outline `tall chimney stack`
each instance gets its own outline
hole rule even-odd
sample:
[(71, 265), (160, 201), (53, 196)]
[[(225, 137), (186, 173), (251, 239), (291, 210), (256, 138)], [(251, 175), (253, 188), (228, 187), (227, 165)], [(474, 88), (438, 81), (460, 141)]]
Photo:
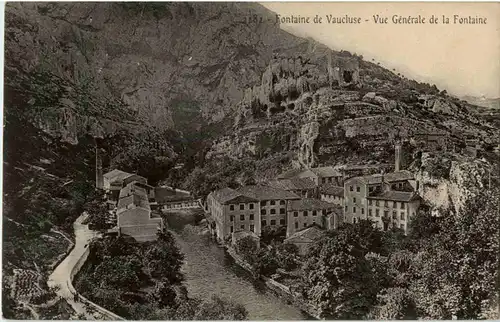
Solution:
[(96, 154), (96, 188), (99, 189), (103, 189), (103, 177), (102, 160), (100, 155), (100, 151), (96, 144), (95, 150)]
[(396, 172), (401, 170), (401, 156), (402, 158), (401, 151), (401, 144), (398, 140), (395, 144), (395, 170)]

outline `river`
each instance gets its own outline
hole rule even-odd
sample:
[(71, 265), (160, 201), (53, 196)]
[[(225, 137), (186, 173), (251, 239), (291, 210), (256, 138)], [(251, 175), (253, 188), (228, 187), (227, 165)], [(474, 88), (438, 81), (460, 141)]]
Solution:
[(174, 235), (181, 251), (185, 256), (185, 263), (182, 269), (186, 279), (185, 284), (190, 295), (204, 300), (214, 293), (222, 298), (230, 299), (245, 306), (250, 320), (306, 320), (310, 318), (300, 310), (283, 302), (270, 291), (261, 283), (253, 281), (249, 274), (236, 264), (223, 248), (216, 244), (211, 238), (203, 225), (195, 225), (196, 217), (185, 212), (183, 213), (168, 213), (167, 218), (169, 229)]

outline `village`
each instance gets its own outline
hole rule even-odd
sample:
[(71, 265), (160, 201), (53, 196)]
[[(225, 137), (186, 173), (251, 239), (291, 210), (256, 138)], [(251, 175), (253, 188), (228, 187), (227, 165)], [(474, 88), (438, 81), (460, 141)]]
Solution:
[(307, 256), (307, 249), (321, 230), (334, 230), (344, 223), (355, 223), (361, 220), (371, 220), (374, 226), (384, 231), (397, 228), (406, 234), (409, 228), (408, 223), (418, 211), (421, 201), (418, 193), (419, 183), (410, 171), (403, 169), (405, 157), (401, 145), (395, 145), (395, 165), (382, 164), (360, 165), (326, 166), (307, 169), (294, 169), (283, 173), (268, 182), (232, 189), (228, 187), (213, 191), (206, 198), (195, 199), (189, 192), (165, 186), (161, 187), (153, 187), (147, 184), (147, 179), (141, 176), (115, 169), (103, 175), (99, 155), (96, 160), (96, 188), (106, 191), (106, 201), (110, 213), (109, 221), (114, 227), (110, 228), (107, 233), (131, 236), (139, 242), (155, 240), (158, 232), (167, 229), (160, 212), (179, 209), (200, 208), (204, 210), (210, 233), (221, 244), (234, 245), (238, 239), (249, 236), (258, 242), (264, 229), (269, 228), (286, 232), (284, 243), (296, 244), (302, 256)]

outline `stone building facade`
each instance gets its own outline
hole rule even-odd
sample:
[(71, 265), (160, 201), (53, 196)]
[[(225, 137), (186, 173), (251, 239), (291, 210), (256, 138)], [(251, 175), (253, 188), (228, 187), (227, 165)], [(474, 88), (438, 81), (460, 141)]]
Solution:
[[(341, 207), (328, 202), (312, 198), (303, 199), (290, 201), (287, 211), (287, 229), (286, 236), (288, 237), (298, 231), (313, 225), (327, 229), (332, 229), (337, 228), (340, 223), (342, 216), (342, 209)], [(337, 216), (327, 217), (332, 213), (338, 214)]]
[[(420, 203), (418, 195), (414, 192), (415, 188), (415, 181), (412, 172), (404, 171), (358, 177), (354, 177), (345, 181), (344, 187), (344, 213), (346, 222), (354, 223), (362, 219), (372, 219), (378, 227), (385, 229), (395, 226), (387, 221), (396, 212), (397, 218), (401, 218), (401, 213), (404, 209), (404, 222), (399, 219), (396, 223), (398, 228), (403, 228), (406, 233), (408, 219), (416, 213)], [(383, 218), (388, 222), (384, 224)]]
[(116, 213), (117, 221), (117, 226), (119, 234), (129, 235), (138, 241), (141, 242), (156, 240), (158, 231), (164, 229), (162, 218), (151, 211), (147, 190), (137, 185), (136, 182), (131, 182), (121, 189), (118, 200)]

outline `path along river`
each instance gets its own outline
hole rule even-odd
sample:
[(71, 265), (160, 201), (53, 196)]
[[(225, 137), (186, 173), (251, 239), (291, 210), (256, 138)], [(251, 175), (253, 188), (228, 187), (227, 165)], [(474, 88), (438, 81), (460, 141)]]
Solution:
[(195, 217), (186, 213), (168, 213), (167, 218), (169, 230), (173, 233), (180, 248), (185, 257), (185, 264), (182, 269), (186, 279), (185, 283), (188, 289), (189, 295), (203, 299), (215, 294), (223, 298), (230, 299), (245, 306), (249, 314), (248, 319), (253, 320), (305, 320), (310, 318), (298, 309), (285, 303), (265, 288), (263, 284), (253, 281), (247, 272), (237, 265), (225, 251), (211, 239), (205, 228), (200, 225), (195, 225)]

